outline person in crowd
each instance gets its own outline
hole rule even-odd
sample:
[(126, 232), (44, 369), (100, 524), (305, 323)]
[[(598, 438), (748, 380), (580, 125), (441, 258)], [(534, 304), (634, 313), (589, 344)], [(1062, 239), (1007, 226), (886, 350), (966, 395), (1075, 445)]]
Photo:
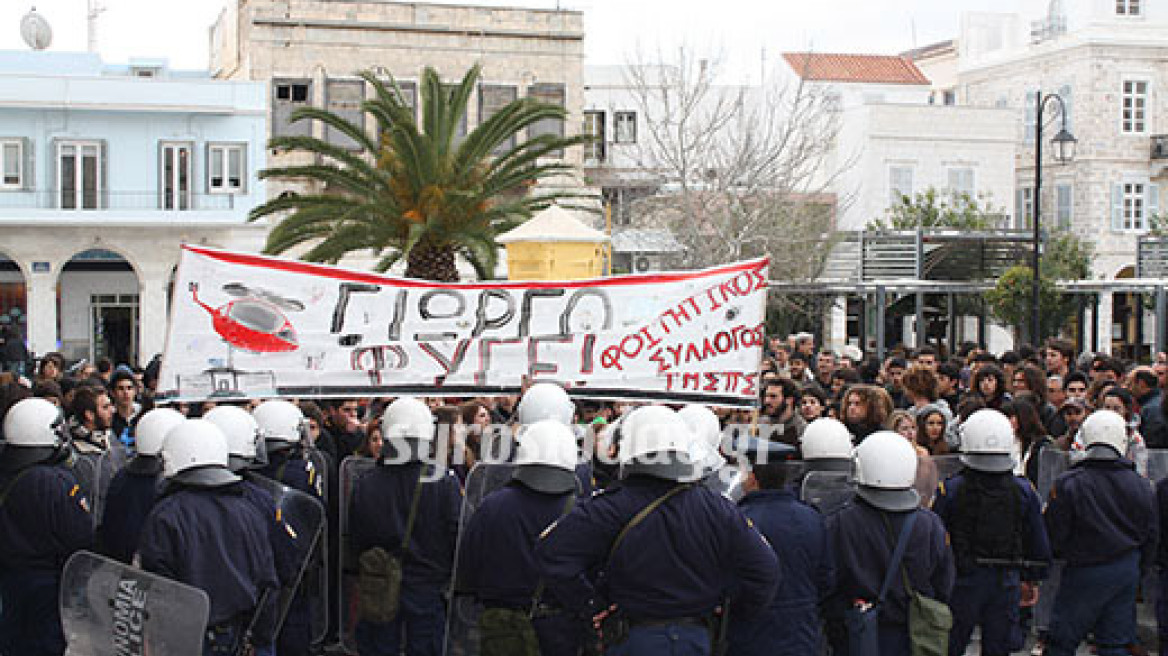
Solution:
[(868, 436), (877, 431), (881, 430), (894, 409), (892, 401), (887, 392), (882, 388), (869, 385), (855, 385), (848, 389), (843, 402), (843, 421), (859, 444)]
[[(321, 442), (321, 438), (324, 428), (324, 417), (323, 412), (318, 404), (312, 401), (299, 401), (298, 406), (305, 418), (309, 443), (319, 449)], [(254, 407), (250, 410), (254, 411)]]
[(800, 415), (795, 406), (799, 393), (798, 387), (792, 380), (784, 378), (768, 384), (765, 388), (762, 403), (762, 410), (758, 423), (770, 426), (769, 439), (777, 440), (792, 446), (797, 446), (801, 435), (807, 423)]
[(998, 363), (1002, 371), (1006, 384), (1005, 389), (1008, 392), (1013, 383), (1015, 371), (1019, 368), (1024, 365), (1023, 358), (1015, 351), (1009, 350), (1002, 353), (998, 359)]
[(1077, 399), (1085, 403), (1087, 399), (1087, 395), (1090, 384), (1087, 375), (1080, 371), (1074, 371), (1064, 379), (1064, 387), (1067, 399)]
[[(750, 468), (745, 487), (747, 492), (738, 507), (767, 540), (776, 554), (780, 570), (778, 588), (773, 599), (763, 611), (742, 620), (737, 620), (736, 609), (731, 608), (728, 653), (733, 656), (761, 656), (814, 654), (822, 652), (824, 645), (820, 616), (820, 609), (834, 586), (834, 561), (823, 515), (799, 501), (792, 486), (793, 469), (782, 465), (783, 454), (769, 451), (769, 442), (754, 439), (741, 455)], [(817, 424), (813, 422), (804, 435), (804, 446)], [(843, 443), (850, 447), (850, 440), (845, 436)], [(777, 632), (774, 627), (786, 627)]]
[(1047, 374), (1060, 376), (1064, 378), (1072, 373), (1075, 354), (1074, 344), (1066, 340), (1054, 338), (1048, 340), (1044, 354), (1044, 363)]
[(29, 362), (31, 358), (19, 327), (10, 324), (0, 325), (0, 365), (3, 371), (12, 372), (18, 377), (24, 376)]
[(111, 425), (111, 432), (113, 437), (128, 446), (132, 443), (130, 436), (130, 426), (141, 411), (142, 407), (137, 401), (137, 385), (132, 372), (127, 369), (119, 369), (112, 375), (109, 387), (114, 409)]
[(837, 361), (835, 353), (829, 349), (822, 349), (817, 356), (814, 378), (816, 384), (824, 391), (830, 389), (833, 375), (837, 367)]
[(952, 411), (955, 411), (960, 399), (961, 369), (958, 365), (950, 363), (939, 364), (936, 370), (937, 384), (937, 395), (940, 400), (944, 400)]
[(1141, 474), (1147, 474), (1148, 454), (1148, 447), (1140, 429), (1140, 419), (1138, 414), (1135, 410), (1135, 402), (1131, 394), (1126, 390), (1118, 386), (1112, 386), (1103, 393), (1100, 399), (1100, 408), (1115, 412), (1123, 418), (1127, 425), (1128, 445), (1124, 456), (1135, 464)]
[(798, 385), (814, 384), (815, 378), (810, 367), (810, 362), (807, 356), (799, 351), (792, 353), (788, 361), (789, 379), (793, 381)]
[(956, 563), (957, 577), (951, 600), (954, 624), (950, 634), (949, 654), (965, 654), (975, 627), (981, 627), (981, 653), (1006, 655), (1016, 650), (1014, 637), (1020, 602), (1033, 602), (1038, 595), (1036, 583), (1045, 578), (1051, 552), (1042, 516), (1042, 503), (1030, 482), (1014, 475), (1018, 464), (1012, 446), (1015, 430), (1008, 419), (997, 411), (986, 409), (975, 413), (963, 426), (963, 472), (941, 483), (932, 508), (945, 524)]
[(105, 388), (83, 385), (75, 390), (74, 395), (69, 407), (69, 428), (74, 449), (80, 454), (102, 454), (110, 448), (109, 434), (114, 412), (114, 407)]
[(935, 372), (938, 365), (938, 352), (936, 348), (930, 345), (924, 345), (914, 353), (913, 364)]
[(909, 410), (894, 410), (889, 416), (884, 425), (883, 429), (899, 434), (911, 443), (918, 449), (918, 455), (927, 454), (918, 444), (917, 439), (917, 424), (913, 415)]
[(1042, 371), (1037, 367), (1031, 364), (1026, 364), (1015, 369), (1011, 389), (1011, 395), (1015, 397), (1023, 393), (1028, 393), (1035, 397), (1036, 409), (1043, 424), (1049, 432), (1057, 415), (1057, 408), (1047, 400), (1047, 381)]
[(1070, 450), (1075, 441), (1082, 424), (1091, 410), (1083, 399), (1069, 397), (1060, 409), (1060, 415), (1065, 426), (1064, 432), (1060, 435), (1051, 436), (1060, 450)]
[(1138, 407), (1139, 430), (1148, 448), (1168, 448), (1168, 423), (1166, 423), (1162, 406), (1162, 391), (1159, 384), (1159, 380), (1151, 367), (1142, 366), (1133, 370), (1129, 376), (1129, 390)]
[(58, 603), (61, 571), (65, 562), (74, 552), (91, 547), (93, 540), (93, 521), (87, 496), (67, 462), (69, 457), (65, 434), (60, 430), (60, 409), (42, 398), (25, 398), (12, 405), (3, 417), (4, 448), (0, 452), (0, 489), (5, 497), (0, 504), (0, 653), (26, 656), (59, 656), (66, 651), (66, 643), (60, 620)]
[(808, 423), (820, 418), (827, 416), (828, 408), (828, 400), (822, 389), (813, 386), (809, 386), (802, 389), (799, 393), (798, 401), (799, 413), (803, 420)]
[(330, 399), (322, 402), (325, 418), (325, 422), (321, 435), (322, 439), (317, 448), (329, 455), (334, 467), (338, 466), (347, 456), (355, 454), (366, 441), (362, 425), (359, 418), (361, 405), (354, 399)]
[(64, 403), (63, 396), (60, 385), (57, 381), (51, 380), (39, 380), (32, 386), (32, 395), (37, 397), (46, 399), (61, 408)]
[(971, 393), (976, 394), (981, 397), (986, 407), (993, 409), (1000, 409), (1003, 403), (1011, 398), (1006, 389), (1006, 378), (1002, 370), (995, 365), (987, 364), (978, 368), (971, 381)]
[(903, 377), (907, 367), (907, 363), (903, 357), (893, 356), (886, 359), (884, 365), (881, 376), (884, 387), (892, 402), (894, 408), (901, 409), (909, 408), (911, 401), (905, 391), (903, 384)]
[(946, 438), (946, 432), (951, 422), (939, 408), (935, 406), (923, 410), (916, 415), (917, 433), (916, 431), (917, 444), (925, 449), (929, 455), (937, 456), (950, 454), (950, 446)]
[(858, 371), (853, 368), (840, 368), (834, 372), (830, 389), (830, 400), (837, 403), (841, 400), (846, 390), (851, 386), (861, 382), (861, 377)]
[(999, 411), (1007, 417), (1012, 430), (1014, 442), (1016, 446), (1018, 473), (1037, 484), (1040, 455), (1043, 450), (1053, 445), (1053, 441), (1049, 436), (1039, 418), (1030, 396), (1024, 395), (1004, 403)]
[(1104, 354), (1098, 354), (1092, 361), (1089, 372), (1089, 376), (1092, 384), (1102, 382), (1118, 383), (1123, 377), (1125, 373), (1124, 367), (1119, 360)]
[(1120, 415), (1104, 408), (1091, 414), (1081, 426), (1087, 455), (1056, 479), (1044, 516), (1055, 557), (1066, 561), (1055, 604), (1045, 653), (1050, 656), (1072, 656), (1089, 633), (1093, 635), (1099, 656), (1117, 656), (1128, 653), (1129, 645), (1136, 644), (1136, 600), (1143, 566), (1151, 566), (1156, 554), (1158, 516), (1154, 491), (1124, 455), (1128, 444), (1128, 424)]
[(809, 361), (814, 357), (815, 351), (815, 338), (811, 333), (801, 332), (796, 335), (795, 350), (805, 356)]
[[(916, 480), (918, 463), (913, 446), (896, 433), (878, 432), (865, 439), (855, 450), (856, 501), (827, 517), (827, 528), (832, 552), (836, 559), (836, 585), (826, 611), (831, 639), (836, 653), (848, 653), (843, 619), (847, 608), (879, 602), (882, 585), (891, 569), (904, 567), (904, 576), (888, 576), (888, 589), (879, 611), (879, 655), (884, 656), (908, 656), (911, 652), (908, 625), (909, 591), (905, 586), (905, 577), (915, 592), (943, 603), (949, 603), (955, 575), (953, 559), (942, 520), (930, 511), (919, 507), (920, 496), (913, 486)], [(904, 556), (899, 563), (891, 562), (897, 543), (905, 540)]]

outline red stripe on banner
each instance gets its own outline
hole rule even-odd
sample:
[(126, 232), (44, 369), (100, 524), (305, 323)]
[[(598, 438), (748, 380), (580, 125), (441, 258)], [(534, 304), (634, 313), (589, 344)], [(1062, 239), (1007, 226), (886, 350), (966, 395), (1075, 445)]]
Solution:
[(716, 275), (750, 271), (769, 265), (769, 258), (761, 258), (698, 271), (622, 275), (617, 277), (567, 281), (543, 282), (508, 281), (464, 283), (445, 283), (364, 273), (329, 266), (217, 249), (183, 243), (182, 248), (191, 252), (224, 262), (357, 282), (380, 284), (392, 284), (400, 287), (419, 288), (481, 289), (498, 288), (546, 288), (555, 289), (681, 282)]

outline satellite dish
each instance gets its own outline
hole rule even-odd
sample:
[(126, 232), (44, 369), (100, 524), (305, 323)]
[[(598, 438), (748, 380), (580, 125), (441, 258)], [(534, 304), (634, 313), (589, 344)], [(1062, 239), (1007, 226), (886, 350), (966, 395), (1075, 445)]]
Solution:
[(34, 50), (44, 50), (50, 46), (52, 38), (52, 31), (50, 25), (44, 17), (36, 12), (34, 7), (28, 14), (23, 17), (20, 28), (22, 37), (27, 45)]

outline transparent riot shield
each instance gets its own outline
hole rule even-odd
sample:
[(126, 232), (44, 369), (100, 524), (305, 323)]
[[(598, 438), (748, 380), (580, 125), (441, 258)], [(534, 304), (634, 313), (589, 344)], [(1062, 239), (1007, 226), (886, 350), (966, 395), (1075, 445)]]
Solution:
[(376, 464), (374, 459), (360, 456), (352, 456), (345, 459), (340, 465), (338, 486), (339, 502), (339, 548), (337, 553), (340, 592), (337, 616), (340, 620), (339, 629), (341, 643), (351, 653), (356, 653), (356, 643), (354, 637), (358, 608), (358, 561), (359, 555), (352, 543), (349, 522), (350, 504), (354, 488), (361, 479), (374, 471)]
[(203, 641), (209, 614), (209, 599), (202, 590), (141, 570), (87, 551), (79, 551), (69, 559), (62, 574), (59, 602), (62, 626), (68, 645), (67, 653), (88, 656), (112, 656), (126, 654), (153, 654), (169, 656), (200, 656), (203, 652)]
[(1039, 462), (1038, 477), (1036, 487), (1039, 495), (1045, 504), (1049, 499), (1056, 479), (1070, 468), (1072, 461), (1071, 453), (1053, 448), (1045, 448), (1039, 452)]
[(850, 473), (834, 471), (814, 471), (808, 473), (803, 480), (801, 492), (801, 497), (804, 502), (819, 510), (822, 514), (827, 515), (837, 511), (852, 500), (855, 494), (855, 486)]
[[(314, 563), (314, 557), (318, 558), (320, 544), (323, 540), (326, 524), (324, 505), (314, 497), (262, 476), (248, 476), (249, 481), (271, 494), (282, 522), (286, 524), (295, 541), (295, 550), (290, 568), (296, 574), (281, 590), (276, 604), (270, 607), (275, 613), (275, 617), (262, 616), (257, 626), (272, 627), (273, 633), (278, 633), (289, 613), (298, 590), (305, 582)], [(324, 597), (312, 598), (319, 590), (305, 588), (302, 593), (309, 601), (309, 607), (314, 639), (323, 639), (323, 631), (318, 635), (315, 630), (327, 620), (323, 615)]]
[(98, 457), (94, 471), (94, 481), (91, 501), (93, 508), (93, 516), (99, 520), (103, 516), (108, 490), (113, 479), (116, 475), (127, 463), (130, 457), (124, 445), (116, 443)]
[(1168, 477), (1168, 449), (1147, 449), (1147, 478), (1154, 483), (1158, 483)]
[(471, 519), (485, 498), (511, 481), (516, 468), (514, 464), (480, 462), (475, 465), (467, 476), (459, 527), (459, 536), (455, 556), (455, 568), (452, 578), (452, 587), (450, 608), (447, 618), (446, 640), (444, 652), (445, 656), (477, 656), (479, 649), (478, 620), (483, 609), (480, 603), (460, 588), (458, 564), (464, 546), (462, 538)]
[(954, 455), (927, 456), (919, 457), (917, 473), (914, 489), (918, 491), (921, 501), (921, 507), (930, 508), (940, 483), (960, 472), (963, 467), (960, 456)]

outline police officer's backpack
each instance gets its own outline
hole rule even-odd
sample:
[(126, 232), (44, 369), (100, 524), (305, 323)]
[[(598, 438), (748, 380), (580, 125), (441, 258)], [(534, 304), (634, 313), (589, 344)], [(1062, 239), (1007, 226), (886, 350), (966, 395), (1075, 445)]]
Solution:
[(1005, 565), (1021, 562), (1024, 556), (1024, 548), (1027, 526), (1023, 512), (1023, 494), (1012, 473), (989, 473), (967, 470), (963, 477), (963, 484), (956, 496), (950, 529), (951, 543), (959, 570), (966, 571), (978, 565)]

